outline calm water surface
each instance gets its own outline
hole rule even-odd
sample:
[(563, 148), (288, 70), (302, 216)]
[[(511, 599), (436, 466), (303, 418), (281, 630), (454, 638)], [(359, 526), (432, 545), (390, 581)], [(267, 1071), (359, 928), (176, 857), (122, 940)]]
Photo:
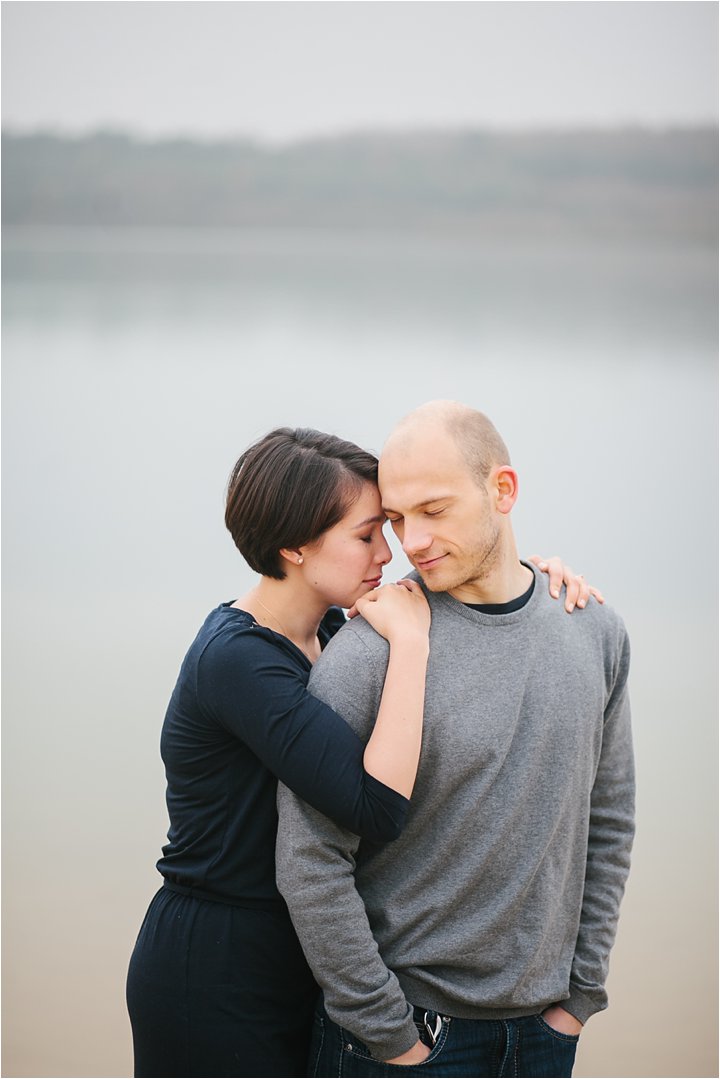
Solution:
[[(158, 752), (159, 727), (182, 655), (209, 608), (242, 592), (252, 580), (222, 526), (223, 490), (231, 465), (248, 442), (277, 424), (317, 426), (378, 450), (395, 419), (432, 397), (455, 397), (489, 412), (506, 438), (522, 482), (515, 524), (522, 553), (559, 553), (596, 583), (626, 618), (633, 645), (632, 683), (639, 776), (639, 834), (610, 977), (611, 1008), (583, 1033), (577, 1076), (710, 1076), (716, 1073), (716, 906), (717, 287), (716, 253), (702, 250), (486, 246), (471, 238), (395, 239), (362, 235), (6, 231), (3, 256), (4, 850), (4, 1074), (19, 1076), (130, 1076), (131, 1044), (124, 1006), (125, 967), (142, 915), (159, 881), (153, 866), (165, 836), (164, 783)], [(398, 552), (389, 576), (402, 576), (406, 564)]]

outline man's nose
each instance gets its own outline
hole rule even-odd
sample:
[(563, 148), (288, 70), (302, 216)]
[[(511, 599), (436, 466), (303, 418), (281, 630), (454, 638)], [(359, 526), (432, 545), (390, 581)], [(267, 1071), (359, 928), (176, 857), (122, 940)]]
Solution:
[(413, 557), (429, 548), (432, 543), (432, 537), (428, 532), (426, 528), (419, 524), (417, 525), (409, 524), (406, 518), (404, 526), (404, 534), (402, 540), (403, 549), (408, 556)]

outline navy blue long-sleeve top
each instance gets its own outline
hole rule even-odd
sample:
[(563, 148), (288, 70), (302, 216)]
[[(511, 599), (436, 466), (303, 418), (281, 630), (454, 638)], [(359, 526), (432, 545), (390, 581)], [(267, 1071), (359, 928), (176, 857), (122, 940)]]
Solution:
[[(280, 898), (275, 884), (276, 796), (278, 778), (312, 806), (365, 839), (381, 843), (398, 837), (404, 825), (409, 800), (366, 773), (362, 764), (365, 745), (338, 714), (307, 692), (311, 664), (303, 652), (285, 637), (255, 623), (251, 615), (226, 602), (210, 613), (185, 657), (166, 713), (161, 736), (161, 753), (167, 776), (168, 841), (156, 866), (168, 882), (229, 900), (276, 901)], [(322, 648), (345, 619), (341, 610), (330, 610), (318, 631)]]

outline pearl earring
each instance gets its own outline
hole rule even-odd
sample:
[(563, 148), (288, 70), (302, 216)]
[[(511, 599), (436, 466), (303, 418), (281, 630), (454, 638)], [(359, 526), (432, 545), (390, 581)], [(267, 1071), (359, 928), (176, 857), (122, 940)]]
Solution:
[(304, 560), (303, 556), (299, 556), (297, 564), (299, 565), (303, 563), (304, 561)]

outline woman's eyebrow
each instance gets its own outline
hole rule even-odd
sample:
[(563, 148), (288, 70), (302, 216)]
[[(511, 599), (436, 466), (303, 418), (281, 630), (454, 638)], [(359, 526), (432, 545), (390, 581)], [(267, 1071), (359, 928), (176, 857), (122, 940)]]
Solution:
[(384, 522), (386, 518), (384, 514), (377, 515), (367, 518), (353, 526), (353, 528), (359, 528), (367, 526), (369, 524), (379, 523)]

